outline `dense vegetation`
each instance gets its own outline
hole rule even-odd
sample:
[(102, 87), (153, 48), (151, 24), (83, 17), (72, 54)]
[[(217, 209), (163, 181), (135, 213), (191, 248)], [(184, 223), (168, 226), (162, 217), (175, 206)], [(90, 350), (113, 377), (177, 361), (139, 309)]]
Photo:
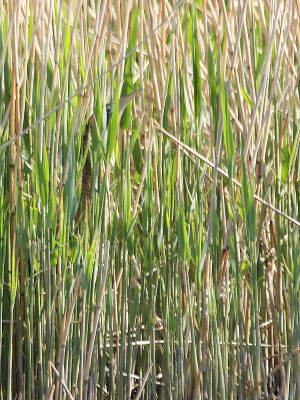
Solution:
[[(153, 1), (121, 0), (34, 1), (21, 0), (0, 2), (0, 399), (156, 399), (235, 399), (300, 398), (299, 326), (300, 198), (299, 119), (300, 1), (244, 0)], [(118, 111), (120, 98), (139, 90), (120, 117)], [(106, 103), (115, 105), (108, 123)]]

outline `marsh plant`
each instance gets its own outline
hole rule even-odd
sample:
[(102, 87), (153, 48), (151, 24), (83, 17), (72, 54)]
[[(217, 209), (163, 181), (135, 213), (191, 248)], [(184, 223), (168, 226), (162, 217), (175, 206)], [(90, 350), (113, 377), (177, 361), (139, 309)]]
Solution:
[[(235, 399), (300, 399), (299, 319), (300, 205), (299, 115), (300, 15), (299, 1), (247, 0), (150, 1), (142, 0), (76, 0), (67, 1), (0, 1), (0, 399)], [(130, 100), (123, 111), (122, 106), (124, 97)]]

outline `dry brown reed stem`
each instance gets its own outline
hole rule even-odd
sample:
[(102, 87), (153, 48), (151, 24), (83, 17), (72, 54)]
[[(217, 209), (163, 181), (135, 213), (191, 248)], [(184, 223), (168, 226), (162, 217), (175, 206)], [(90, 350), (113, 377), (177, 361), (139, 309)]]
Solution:
[(10, 20), (10, 22), (6, 37), (4, 42), (3, 47), (2, 53), (0, 59), (0, 74), (2, 73), (2, 69), (4, 64), (4, 60), (7, 49), (7, 48), (10, 38), (13, 26), (14, 26), (17, 12), (17, 6), (15, 5), (12, 17)]
[(225, 43), (226, 41), (223, 57), (223, 65), (227, 66), (228, 48), (229, 46), (229, 52), (232, 54), (234, 50), (233, 46), (233, 42), (230, 30), (230, 24), (229, 26), (230, 16), (231, 16), (230, 13), (227, 14), (225, 3), (225, 1), (223, 0), (221, 0), (222, 11), (222, 15), (224, 19), (225, 23), (226, 31), (227, 35), (225, 35)]
[[(21, 76), (25, 76), (28, 66), (28, 24), (25, 24), (24, 31), (24, 61), (22, 69)], [(25, 108), (26, 95), (27, 79), (23, 79), (22, 82), (22, 92), (21, 96), (20, 115), (20, 130), (23, 125)], [(27, 3), (25, 7), (26, 7), (25, 14), (25, 18), (26, 22), (28, 20), (29, 10), (29, 4)], [(21, 83), (20, 81), (20, 85), (21, 87)]]
[(55, 389), (55, 385), (53, 384), (50, 386), (49, 386), (47, 391), (45, 395), (45, 400), (52, 400), (53, 398), (54, 393)]
[[(161, 102), (159, 94), (157, 78), (153, 62), (154, 56), (154, 52), (153, 52), (149, 41), (147, 39), (146, 44), (149, 60), (149, 65), (152, 79), (153, 79), (154, 98), (155, 98), (156, 105), (158, 117), (159, 119), (162, 108), (161, 107)], [(148, 34), (146, 20), (144, 14), (143, 19), (144, 30), (147, 35)]]
[(235, 68), (236, 56), (239, 48), (240, 42), (241, 33), (244, 21), (246, 14), (246, 8), (247, 0), (245, 0), (244, 3), (241, 16), (240, 19), (238, 30), (235, 40), (236, 41), (235, 44), (233, 55), (231, 61), (230, 71), (229, 73), (228, 82), (230, 83), (232, 76), (232, 74)]
[(185, 40), (183, 43), (183, 37), (181, 25), (179, 23), (179, 41), (183, 65), (184, 74), (186, 87), (187, 92), (189, 101), (189, 105), (191, 108), (192, 113), (194, 113), (194, 106), (193, 99), (192, 95), (191, 82), (188, 75), (188, 58), (187, 54), (188, 50), (187, 39), (187, 28), (184, 29), (186, 29), (185, 34)]
[(62, 327), (60, 341), (60, 347), (58, 363), (58, 367), (59, 379), (56, 383), (55, 400), (60, 400), (62, 397), (62, 385), (63, 375), (64, 357), (67, 340), (73, 312), (80, 288), (83, 275), (83, 271), (81, 269), (80, 271), (77, 282), (72, 301), (68, 314)]
[(122, 31), (122, 27), (121, 10), (120, 12), (121, 8), (120, 0), (116, 0), (115, 10), (116, 14), (116, 24), (117, 36), (119, 40), (120, 42), (121, 40)]
[(136, 400), (138, 400), (141, 396), (145, 385), (147, 381), (147, 379), (151, 371), (153, 364), (152, 362), (149, 366), (143, 379), (142, 385), (140, 386), (138, 391), (135, 397)]
[[(254, 81), (253, 71), (254, 63), (252, 58), (252, 54), (253, 54), (250, 47), (250, 42), (249, 38), (246, 24), (246, 20), (244, 20), (243, 27), (243, 36), (245, 40), (245, 47), (247, 63), (248, 81), (249, 81), (250, 91), (252, 99), (253, 104), (255, 103), (256, 99)], [(241, 65), (242, 67), (242, 62)]]
[[(276, 68), (275, 68), (275, 74), (271, 90), (268, 106), (258, 135), (256, 147), (254, 151), (250, 168), (250, 173), (252, 173), (256, 162), (257, 156), (260, 146), (261, 138), (262, 140), (263, 129), (266, 123), (266, 129), (265, 142), (264, 151), (266, 151), (266, 146), (269, 130), (270, 125), (271, 121), (271, 115), (270, 110), (273, 100), (275, 92), (275, 88), (280, 70), (283, 54), (284, 47), (283, 45), (280, 51), (275, 63)], [(285, 34), (284, 43), (286, 42), (289, 31), (289, 23)], [(262, 154), (262, 159), (266, 158), (265, 157), (265, 153)], [(283, 34), (283, 28), (281, 31), (281, 35)], [(281, 36), (280, 40), (281, 42)]]
[(119, 66), (120, 73), (120, 77), (119, 96), (120, 96), (123, 84), (123, 79), (125, 67), (125, 60), (127, 41), (128, 26), (129, 16), (131, 11), (132, 5), (132, 0), (128, 0), (125, 9), (125, 18), (123, 23), (123, 27), (120, 46), (119, 53), (118, 57), (117, 55), (117, 60), (122, 60), (120, 65)]
[[(55, 385), (53, 383), (48, 389), (45, 396), (45, 399), (50, 400), (54, 399), (53, 398), (54, 393), (55, 389)], [(60, 377), (59, 371), (57, 370), (51, 361), (48, 362), (48, 366), (49, 374), (50, 374), (52, 370), (53, 370), (58, 378)], [(74, 400), (74, 398), (72, 395), (72, 394), (68, 388), (67, 385), (63, 379), (61, 380), (64, 389), (68, 397), (72, 400)], [(51, 378), (50, 383), (52, 380)]]
[[(279, 16), (280, 6), (278, 6), (273, 27), (273, 31), (270, 24), (270, 36), (268, 42), (268, 47), (266, 59), (259, 90), (254, 110), (252, 117), (251, 123), (248, 131), (243, 154), (245, 162), (246, 162), (248, 155), (251, 140), (253, 140), (252, 135), (254, 124), (256, 120), (261, 96), (264, 92), (266, 90), (266, 86), (268, 82), (269, 71), (270, 67), (271, 57), (273, 45), (275, 38), (277, 24)], [(268, 103), (271, 104), (271, 101)]]

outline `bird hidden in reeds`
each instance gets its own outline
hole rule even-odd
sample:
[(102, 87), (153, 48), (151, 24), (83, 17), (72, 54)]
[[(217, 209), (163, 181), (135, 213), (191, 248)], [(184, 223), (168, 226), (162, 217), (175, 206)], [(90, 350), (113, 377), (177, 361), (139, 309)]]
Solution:
[[(82, 217), (84, 217), (86, 208), (89, 204), (91, 191), (91, 164), (89, 151), (88, 151), (82, 175)], [(119, 100), (119, 114), (118, 118), (120, 119), (126, 107), (132, 99), (133, 100), (138, 94), (142, 93), (142, 90), (137, 90), (125, 96)], [(84, 153), (88, 144), (88, 138), (90, 130), (92, 130), (93, 121), (95, 120), (93, 115), (89, 120), (86, 127), (83, 137), (83, 153)], [(106, 104), (107, 122), (107, 128), (113, 111), (114, 102)], [(80, 208), (79, 208), (76, 215), (75, 222), (77, 222), (80, 216)]]

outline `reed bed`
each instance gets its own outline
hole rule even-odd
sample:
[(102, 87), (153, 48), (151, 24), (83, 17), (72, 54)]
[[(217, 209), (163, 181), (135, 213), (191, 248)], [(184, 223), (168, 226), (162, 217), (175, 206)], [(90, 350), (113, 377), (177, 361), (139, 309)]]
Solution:
[[(174, 1), (118, 0), (36, 1), (21, 0), (0, 2), (0, 399), (245, 399), (300, 399), (299, 292), (300, 161), (299, 150), (300, 4), (298, 0), (224, 0)], [(136, 90), (140, 90), (122, 114), (118, 115), (118, 100)], [(114, 105), (114, 110), (107, 124), (106, 103)]]

